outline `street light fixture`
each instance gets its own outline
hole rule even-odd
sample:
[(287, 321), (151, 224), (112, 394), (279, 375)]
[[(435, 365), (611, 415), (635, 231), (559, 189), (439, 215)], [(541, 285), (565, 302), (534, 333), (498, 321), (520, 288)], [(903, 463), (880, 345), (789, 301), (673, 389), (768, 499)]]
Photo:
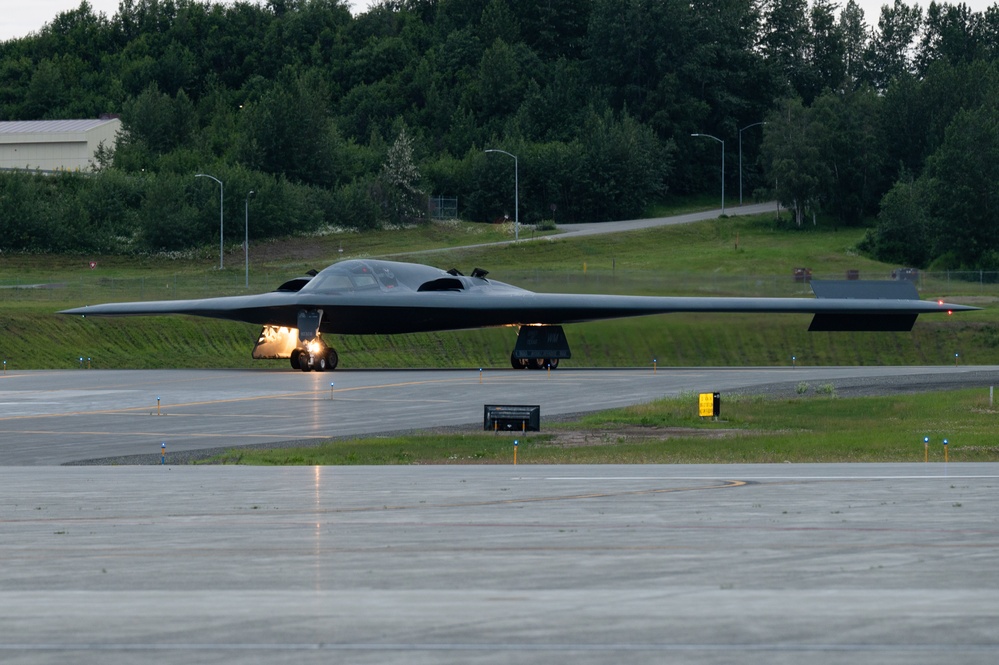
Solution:
[(220, 187), (220, 271), (224, 267), (223, 263), (224, 241), (223, 228), (224, 193), (224, 189), (222, 181), (215, 177), (207, 174), (196, 174), (195, 177), (206, 177), (211, 179), (218, 183)]
[(498, 149), (485, 149), (486, 153), (496, 152), (505, 154), (513, 158), (515, 163), (515, 241), (519, 241), (519, 173), (518, 160), (516, 156), (506, 151)]
[(248, 289), (248, 269), (249, 265), (248, 258), (248, 205), (249, 199), (255, 197), (255, 191), (251, 190), (247, 195), (245, 201), (245, 209), (244, 246), (245, 270), (245, 285)]
[(699, 133), (693, 133), (691, 137), (707, 137), (719, 142), (722, 148), (721, 169), (721, 214), (725, 215), (725, 142), (722, 140), (712, 135)]
[(755, 126), (766, 124), (765, 120), (745, 126), (739, 130), (739, 205), (741, 206), (743, 202), (742, 171), (742, 131)]

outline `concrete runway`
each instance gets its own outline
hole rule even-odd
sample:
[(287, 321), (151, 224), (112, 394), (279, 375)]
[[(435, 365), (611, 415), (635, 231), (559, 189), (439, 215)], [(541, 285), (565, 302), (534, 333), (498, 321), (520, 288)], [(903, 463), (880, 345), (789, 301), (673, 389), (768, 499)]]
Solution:
[(998, 368), (876, 368), (561, 370), (553, 374), (501, 371), (444, 372), (98, 371), (8, 373), (0, 382), (0, 663), (400, 663), (733, 663), (995, 663), (999, 657), (999, 464), (627, 466), (245, 467), (157, 466), (52, 466), (63, 461), (158, 451), (162, 439), (174, 450), (481, 421), (483, 403), (540, 403), (543, 416), (636, 402), (671, 393), (718, 390), (725, 393), (776, 382), (914, 385), (990, 385)]
[(999, 657), (999, 465), (995, 464), (534, 467), (530, 466), (245, 468), (241, 467), (0, 467), (0, 661), (7, 663), (407, 663), (613, 663), (886, 664), (995, 663)]
[(648, 401), (666, 395), (715, 391), (727, 394), (766, 384), (807, 382), (814, 386), (862, 380), (901, 384), (948, 381), (962, 385), (989, 385), (999, 379), (999, 368), (978, 366), (938, 367), (660, 368), (592, 370), (561, 369), (550, 373), (508, 370), (396, 371), (360, 371), (305, 373), (288, 370), (88, 370), (9, 372), (0, 376), (0, 465), (49, 465), (84, 460), (143, 454), (159, 455), (162, 442), (170, 452), (397, 431), (438, 426), (482, 423), (484, 404), (539, 404), (543, 423), (547, 416), (590, 411)]

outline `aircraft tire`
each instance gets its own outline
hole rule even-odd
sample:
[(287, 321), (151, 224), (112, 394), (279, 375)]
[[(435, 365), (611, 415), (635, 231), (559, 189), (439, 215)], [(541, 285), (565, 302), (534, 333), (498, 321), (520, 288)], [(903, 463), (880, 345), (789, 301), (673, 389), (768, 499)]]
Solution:
[(310, 354), (303, 353), (299, 355), (299, 367), (303, 372), (307, 372), (311, 370), (311, 359)]
[(338, 354), (334, 348), (328, 348), (325, 353), (326, 367), (326, 371), (331, 371), (335, 370), (338, 365)]
[(529, 360), (529, 365), (530, 369), (539, 370), (545, 369), (547, 361), (543, 358), (533, 358)]
[(290, 357), (290, 364), (292, 369), (296, 370), (300, 369), (299, 361), (301, 353), (299, 350), (293, 350)]
[(551, 358), (546, 360), (547, 366), (548, 366), (552, 369), (557, 369), (559, 365), (559, 359), (557, 358)]
[(513, 369), (527, 369), (528, 365), (528, 361), (525, 359), (517, 358), (513, 355), (511, 355), (511, 365)]
[(322, 353), (315, 356), (314, 361), (314, 369), (317, 371), (326, 371), (329, 369), (326, 355)]

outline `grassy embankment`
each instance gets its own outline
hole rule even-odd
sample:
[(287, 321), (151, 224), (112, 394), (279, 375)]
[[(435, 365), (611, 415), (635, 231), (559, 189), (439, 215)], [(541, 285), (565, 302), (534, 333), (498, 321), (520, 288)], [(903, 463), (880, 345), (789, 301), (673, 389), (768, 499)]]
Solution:
[(724, 396), (720, 422), (702, 421), (696, 416), (696, 396), (688, 395), (590, 415), (576, 423), (545, 425), (543, 433), (422, 435), (333, 441), (310, 447), (265, 450), (235, 449), (208, 462), (267, 465), (508, 464), (512, 462), (514, 438), (518, 440), (518, 463), (529, 464), (646, 463), (922, 462), (926, 453), (922, 437), (930, 436), (929, 462), (944, 462), (943, 438), (949, 439), (948, 456), (951, 462), (999, 461), (999, 446), (994, 437), (995, 408), (990, 407), (988, 389), (885, 397), (837, 398), (823, 386), (808, 386), (800, 398), (778, 399), (755, 396)]
[[(884, 277), (892, 268), (861, 257), (852, 249), (864, 233), (859, 229), (789, 231), (764, 215), (756, 218), (729, 218), (688, 225), (577, 239), (554, 238), (501, 246), (455, 249), (448, 247), (510, 238), (509, 227), (453, 223), (418, 229), (294, 239), (252, 247), (250, 293), (271, 290), (286, 279), (342, 258), (407, 254), (403, 259), (468, 270), (478, 265), (489, 270), (491, 277), (537, 290), (678, 295), (809, 295), (808, 288), (790, 279), (793, 267), (810, 266), (816, 276), (842, 277), (848, 269), (860, 270), (862, 277)], [(85, 319), (55, 316), (58, 309), (105, 301), (197, 297), (245, 293), (242, 252), (228, 253), (225, 270), (218, 270), (218, 256), (206, 250), (202, 256), (184, 259), (113, 257), (0, 256), (0, 286), (49, 285), (54, 288), (0, 288), (0, 352), (10, 369), (65, 368), (77, 366), (81, 355), (100, 368), (234, 367), (285, 366), (286, 361), (252, 361), (248, 355), (259, 331), (251, 325), (178, 317)], [(794, 354), (799, 364), (946, 364), (959, 352), (963, 363), (999, 363), (999, 316), (988, 310), (952, 317), (922, 317), (912, 333), (807, 333), (808, 316), (672, 315), (567, 326), (575, 366), (643, 366), (656, 358), (659, 366), (786, 365)], [(516, 330), (504, 328), (423, 335), (346, 337), (335, 339), (343, 368), (380, 367), (506, 367)], [(922, 297), (991, 298), (999, 288), (966, 283), (923, 284)]]

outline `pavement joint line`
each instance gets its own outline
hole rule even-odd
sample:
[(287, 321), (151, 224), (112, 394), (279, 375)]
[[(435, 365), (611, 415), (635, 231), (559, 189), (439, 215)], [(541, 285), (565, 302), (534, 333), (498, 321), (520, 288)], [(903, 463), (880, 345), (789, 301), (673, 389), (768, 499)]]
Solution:
[(314, 643), (46, 643), (23, 644), (15, 643), (0, 644), (0, 651), (105, 651), (114, 652), (129, 651), (146, 652), (169, 651), (443, 651), (584, 652), (765, 652), (790, 653), (833, 652), (862, 653), (988, 653), (999, 652), (999, 644), (939, 643), (918, 644), (812, 643), (547, 643), (530, 644), (502, 642), (474, 643), (351, 643), (318, 642)]

